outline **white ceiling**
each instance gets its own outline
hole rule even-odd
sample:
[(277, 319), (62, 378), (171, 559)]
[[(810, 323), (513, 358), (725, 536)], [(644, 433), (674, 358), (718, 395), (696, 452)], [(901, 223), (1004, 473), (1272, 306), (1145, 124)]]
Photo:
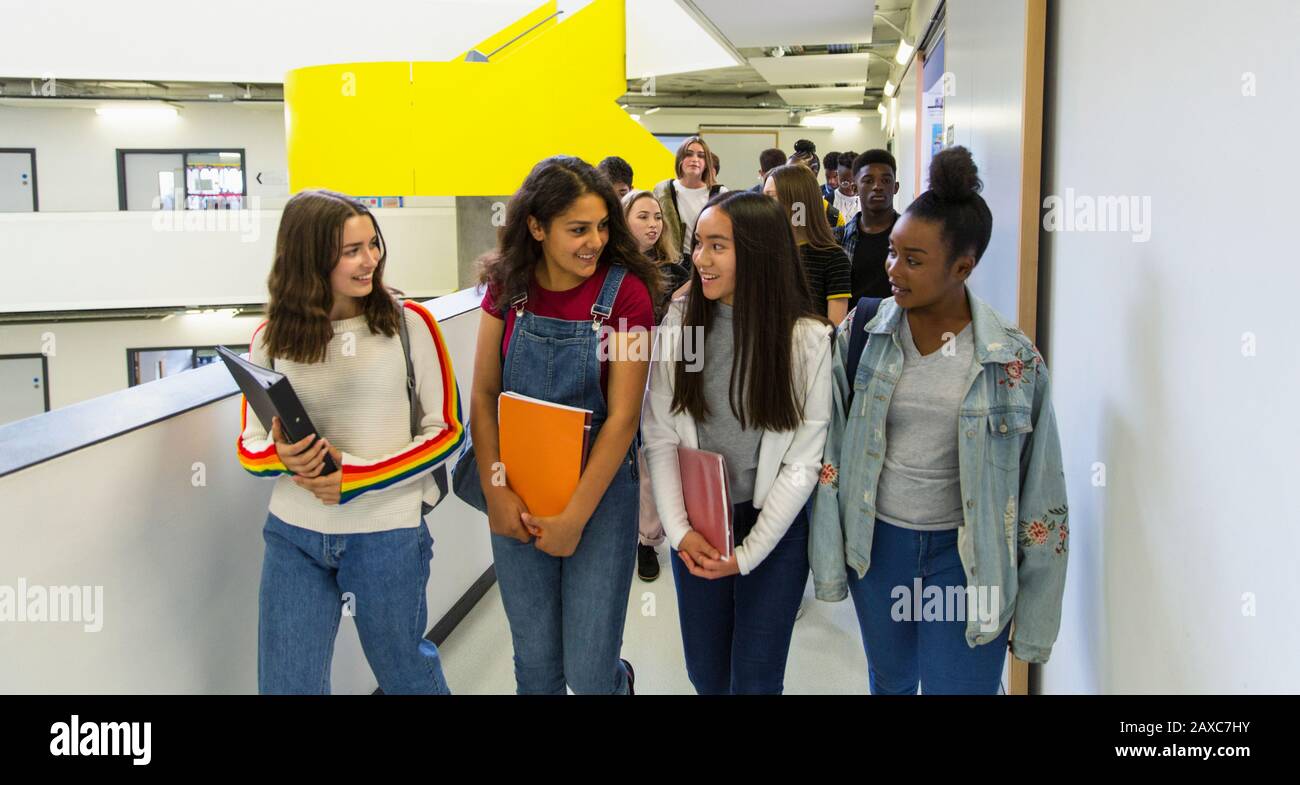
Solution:
[(708, 18), (734, 47), (760, 47), (782, 45), (811, 45), (841, 43), (870, 43), (872, 39), (873, 17), (876, 0), (804, 0), (796, 4), (785, 0), (687, 0)]
[(872, 57), (868, 52), (855, 53), (773, 57), (755, 57), (749, 59), (749, 63), (771, 86), (833, 83), (857, 83), (866, 81), (869, 64)]
[(777, 92), (786, 103), (792, 106), (808, 106), (831, 105), (858, 106), (863, 103), (864, 89), (863, 85), (852, 87), (826, 88), (777, 89)]
[(708, 70), (743, 65), (704, 29), (674, 0), (634, 0), (626, 4), (625, 24), (626, 30), (626, 74), (628, 79), (642, 79), (651, 75), (659, 76)]

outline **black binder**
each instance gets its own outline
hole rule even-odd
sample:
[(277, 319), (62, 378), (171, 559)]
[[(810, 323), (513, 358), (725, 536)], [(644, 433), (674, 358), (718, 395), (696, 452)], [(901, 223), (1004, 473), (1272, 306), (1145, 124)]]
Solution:
[[(256, 365), (244, 359), (224, 346), (218, 346), (216, 350), (265, 429), (270, 435), (273, 415), (279, 418), (283, 434), (288, 441), (293, 443), (317, 432), (289, 381), (282, 373)], [(327, 452), (319, 476), (331, 475), (339, 469)]]

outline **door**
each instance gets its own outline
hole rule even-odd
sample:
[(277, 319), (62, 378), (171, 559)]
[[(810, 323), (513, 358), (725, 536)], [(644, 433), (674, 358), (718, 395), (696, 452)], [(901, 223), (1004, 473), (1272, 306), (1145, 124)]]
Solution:
[(126, 210), (184, 209), (184, 156), (180, 153), (128, 153), (124, 155)]
[(48, 394), (45, 358), (39, 355), (0, 356), (0, 425), (33, 416), (48, 411)]
[(0, 150), (0, 212), (35, 212), (38, 208), (36, 189), (35, 150), (10, 150)]

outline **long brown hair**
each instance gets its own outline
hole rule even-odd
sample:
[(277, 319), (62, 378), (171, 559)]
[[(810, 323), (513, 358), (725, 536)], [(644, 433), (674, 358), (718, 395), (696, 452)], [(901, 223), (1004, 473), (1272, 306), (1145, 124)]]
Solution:
[(381, 256), (372, 276), (372, 291), (360, 301), (371, 334), (395, 335), (398, 331), (400, 314), (393, 296), (383, 283), (387, 249), (375, 218), (365, 205), (349, 196), (328, 190), (305, 190), (293, 196), (285, 205), (278, 229), (274, 258), (268, 281), (269, 296), (267, 325), (264, 339), (268, 355), (305, 363), (323, 362), (326, 358), (328, 344), (335, 334), (329, 316), (335, 302), (330, 276), (340, 257), (344, 225), (349, 218), (360, 215), (369, 218), (379, 239)]
[[(837, 249), (841, 246), (836, 242), (823, 205), (823, 197), (815, 175), (809, 168), (800, 164), (788, 164), (776, 168), (767, 176), (773, 180), (779, 201), (786, 210), (787, 218), (795, 232), (796, 238), (801, 234), (799, 228), (803, 228), (802, 237), (811, 247), (823, 249)], [(803, 227), (795, 227), (796, 218), (802, 220)], [(796, 205), (804, 205), (799, 211), (801, 215), (796, 215)]]
[(628, 228), (623, 209), (609, 181), (587, 162), (573, 156), (554, 156), (537, 163), (508, 204), (505, 224), (500, 231), (497, 249), (481, 258), (479, 281), (490, 285), (496, 292), (495, 307), (501, 312), (516, 295), (526, 293), (537, 265), (543, 261), (542, 245), (529, 232), (527, 220), (530, 216), (549, 231), (552, 221), (583, 195), (591, 192), (604, 200), (607, 210), (608, 240), (601, 253), (599, 264), (616, 263), (623, 265), (633, 275), (643, 281), (652, 294), (661, 290), (661, 277), (657, 264), (639, 251), (639, 245)]
[[(661, 230), (658, 238), (647, 254), (652, 260), (658, 263), (674, 262), (677, 256), (668, 237), (666, 220), (664, 226)], [(636, 202), (644, 198), (650, 198), (655, 204), (655, 209), (662, 211), (657, 198), (651, 191), (641, 190), (631, 190), (621, 199), (625, 218), (630, 216)]]
[(678, 147), (675, 158), (675, 172), (678, 179), (682, 177), (682, 163), (686, 156), (690, 144), (698, 144), (702, 146), (705, 157), (705, 162), (703, 178), (706, 185), (711, 188), (716, 184), (716, 174), (713, 163), (713, 153), (705, 140), (699, 134), (687, 138)]
[[(751, 191), (726, 192), (711, 199), (704, 209), (716, 208), (724, 212), (732, 222), (735, 251), (736, 286), (734, 304), (730, 408), (743, 427), (775, 431), (794, 430), (803, 417), (803, 402), (797, 395), (792, 342), (795, 326), (800, 318), (811, 317), (829, 325), (829, 321), (809, 310), (810, 295), (790, 225), (776, 201)], [(697, 421), (706, 419), (709, 413), (704, 394), (704, 374), (689, 370), (683, 357), (675, 360), (672, 412), (687, 412)], [(699, 270), (693, 267), (690, 288), (682, 324), (683, 331), (702, 326), (706, 336), (713, 325), (717, 304), (704, 296)]]

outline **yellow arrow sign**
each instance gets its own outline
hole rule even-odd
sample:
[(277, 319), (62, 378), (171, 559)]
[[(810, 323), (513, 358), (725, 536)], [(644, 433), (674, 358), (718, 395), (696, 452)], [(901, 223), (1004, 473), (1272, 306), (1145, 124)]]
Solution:
[(497, 195), (513, 193), (537, 161), (556, 154), (576, 155), (594, 164), (608, 155), (620, 155), (633, 166), (637, 187), (647, 188), (673, 174), (674, 155), (615, 103), (626, 91), (624, 6), (622, 0), (596, 0), (560, 24), (555, 21), (556, 3), (552, 0), (474, 48), (484, 55), (495, 52), (488, 61), (362, 63), (308, 67), (289, 72), (285, 79), (286, 130), (291, 189), (328, 188), (358, 195)]

